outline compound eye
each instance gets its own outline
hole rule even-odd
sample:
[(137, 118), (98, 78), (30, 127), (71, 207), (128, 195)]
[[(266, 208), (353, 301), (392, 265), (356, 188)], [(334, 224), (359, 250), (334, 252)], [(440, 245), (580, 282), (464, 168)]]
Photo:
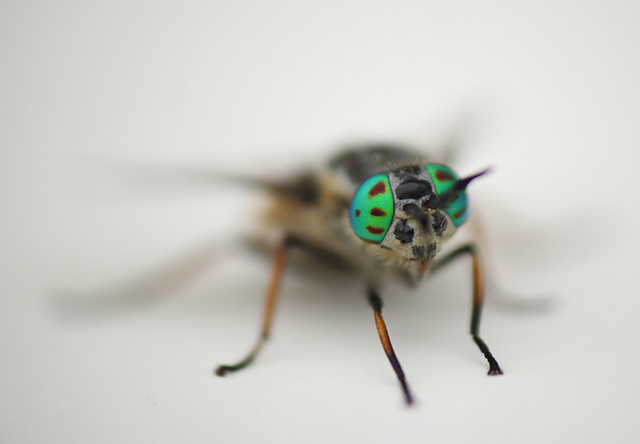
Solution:
[(388, 176), (384, 174), (379, 174), (366, 180), (356, 192), (351, 202), (349, 210), (349, 218), (351, 227), (356, 235), (363, 240), (370, 243), (380, 243), (384, 238), (392, 221), (394, 212), (394, 201)]
[[(448, 167), (440, 164), (427, 164), (425, 167), (433, 182), (436, 193), (440, 195), (453, 186), (459, 178), (457, 174)], [(468, 204), (466, 191), (462, 191), (455, 201), (447, 205), (444, 209), (453, 222), (455, 227), (459, 227), (467, 220), (468, 214)]]

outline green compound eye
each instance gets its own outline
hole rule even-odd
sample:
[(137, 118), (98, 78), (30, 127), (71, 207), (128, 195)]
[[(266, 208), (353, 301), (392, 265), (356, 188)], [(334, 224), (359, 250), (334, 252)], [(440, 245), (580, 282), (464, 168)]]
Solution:
[[(440, 195), (453, 186), (459, 178), (455, 172), (446, 166), (438, 164), (427, 164), (425, 167), (433, 182), (437, 194)], [(457, 199), (453, 202), (446, 206), (445, 210), (452, 220), (455, 226), (459, 227), (467, 220), (468, 214), (468, 205), (466, 191), (462, 191)]]
[(380, 243), (384, 238), (393, 218), (394, 210), (394, 201), (388, 176), (384, 174), (379, 174), (366, 180), (356, 192), (351, 202), (349, 210), (349, 216), (350, 224), (355, 234), (363, 240), (370, 243)]

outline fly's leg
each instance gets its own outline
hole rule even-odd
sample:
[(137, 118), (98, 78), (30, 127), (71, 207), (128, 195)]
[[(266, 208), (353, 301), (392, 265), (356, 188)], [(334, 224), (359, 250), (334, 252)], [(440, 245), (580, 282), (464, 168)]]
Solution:
[(413, 403), (413, 399), (406, 381), (405, 375), (401, 366), (393, 349), (385, 323), (381, 313), (382, 307), (382, 299), (374, 288), (370, 287), (368, 294), (368, 299), (371, 306), (373, 308), (376, 327), (384, 350), (396, 374), (399, 381), (407, 404), (409, 405)]
[(499, 375), (503, 374), (502, 370), (486, 344), (479, 335), (479, 329), (482, 310), (484, 299), (484, 276), (481, 261), (475, 245), (470, 243), (461, 246), (450, 252), (446, 256), (434, 263), (430, 270), (435, 271), (446, 265), (462, 255), (469, 254), (472, 259), (473, 289), (473, 306), (470, 327), (470, 332), (474, 341), (477, 345), (489, 363), (489, 368), (488, 375)]
[(271, 331), (273, 318), (278, 297), (281, 278), (284, 270), (288, 252), (292, 244), (292, 240), (287, 237), (276, 249), (274, 254), (272, 275), (265, 302), (261, 332), (255, 345), (244, 359), (235, 364), (218, 366), (214, 373), (218, 376), (224, 376), (228, 373), (240, 370), (251, 364), (262, 348), (269, 337)]

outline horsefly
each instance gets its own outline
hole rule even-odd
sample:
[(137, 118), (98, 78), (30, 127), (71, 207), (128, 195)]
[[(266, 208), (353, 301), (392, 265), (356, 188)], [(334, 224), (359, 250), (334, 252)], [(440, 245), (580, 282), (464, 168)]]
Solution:
[(260, 334), (254, 346), (240, 362), (218, 366), (214, 374), (221, 376), (243, 369), (253, 362), (270, 336), (282, 278), (289, 251), (296, 248), (325, 258), (329, 257), (351, 265), (366, 282), (368, 302), (373, 310), (375, 325), (383, 348), (397, 377), (406, 403), (411, 404), (413, 400), (404, 372), (394, 351), (382, 313), (382, 300), (379, 290), (381, 276), (395, 273), (411, 284), (417, 284), (427, 272), (432, 273), (462, 256), (470, 256), (472, 262), (473, 306), (470, 323), (471, 337), (489, 363), (488, 375), (502, 375), (501, 368), (479, 333), (480, 321), (484, 297), (484, 277), (478, 249), (472, 242), (455, 248), (443, 257), (436, 258), (441, 248), (468, 219), (469, 206), (466, 188), (471, 182), (487, 173), (488, 169), (460, 178), (449, 166), (431, 162), (425, 156), (395, 145), (369, 145), (345, 150), (330, 160), (322, 170), (305, 172), (281, 182), (260, 182), (273, 196), (273, 203), (267, 214), (283, 234), (274, 251), (271, 278), (267, 291)]

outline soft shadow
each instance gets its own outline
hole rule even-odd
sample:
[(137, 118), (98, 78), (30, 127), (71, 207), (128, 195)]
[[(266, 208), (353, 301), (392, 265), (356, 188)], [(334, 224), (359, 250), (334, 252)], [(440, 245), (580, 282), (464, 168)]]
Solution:
[(491, 301), (491, 305), (497, 309), (514, 315), (525, 316), (536, 316), (548, 314), (558, 308), (561, 302), (561, 298), (556, 295), (547, 294), (527, 295), (506, 290), (494, 284), (487, 286), (486, 292)]

